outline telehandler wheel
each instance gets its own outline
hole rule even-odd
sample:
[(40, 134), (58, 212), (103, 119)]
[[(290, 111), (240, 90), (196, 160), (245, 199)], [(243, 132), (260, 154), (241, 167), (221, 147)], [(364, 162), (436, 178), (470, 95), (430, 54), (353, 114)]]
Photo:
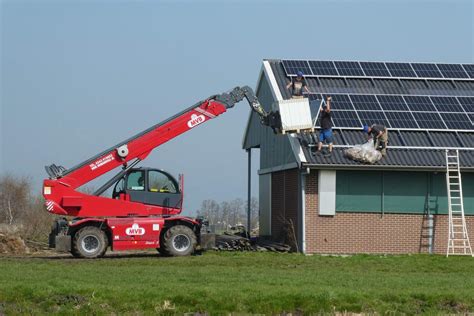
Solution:
[(89, 258), (95, 258), (102, 257), (105, 253), (107, 249), (108, 245), (108, 240), (105, 233), (100, 229), (94, 226), (86, 226), (75, 233), (73, 241), (72, 249), (71, 253), (76, 257)]
[(191, 255), (194, 251), (196, 247), (197, 243), (197, 239), (195, 234), (192, 229), (186, 226), (182, 225), (175, 225), (166, 230), (162, 236), (161, 245), (159, 252), (165, 255), (174, 256), (184, 256)]

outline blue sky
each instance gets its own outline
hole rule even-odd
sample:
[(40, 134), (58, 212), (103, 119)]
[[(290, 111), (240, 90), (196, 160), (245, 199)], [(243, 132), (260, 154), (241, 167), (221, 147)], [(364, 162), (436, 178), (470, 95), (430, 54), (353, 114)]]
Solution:
[[(3, 1), (1, 5), (1, 89), (0, 172), (31, 177), (39, 193), (45, 173), (43, 166), (53, 162), (70, 167), (193, 104), (197, 101), (240, 85), (255, 86), (263, 58), (279, 58), (402, 61), (434, 61), (452, 63), (472, 63), (474, 59), (474, 6), (472, 1), (153, 1)], [(240, 148), (249, 110), (244, 102), (222, 116), (158, 148), (142, 165), (162, 168), (174, 174), (185, 173), (185, 214), (191, 214), (204, 199), (213, 198), (219, 201), (246, 197), (246, 153)], [(254, 155), (254, 175), (253, 193), (256, 197), (258, 155)]]

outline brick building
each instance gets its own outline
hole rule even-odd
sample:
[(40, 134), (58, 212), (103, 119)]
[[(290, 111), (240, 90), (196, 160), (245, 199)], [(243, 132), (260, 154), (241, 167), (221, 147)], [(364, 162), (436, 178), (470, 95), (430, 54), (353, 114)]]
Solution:
[[(459, 153), (464, 199), (464, 206), (471, 244), (474, 237), (474, 65), (442, 64), (264, 60), (259, 76), (256, 93), (265, 109), (270, 111), (276, 102), (291, 97), (285, 86), (297, 70), (303, 71), (311, 93), (309, 97), (312, 114), (316, 119), (321, 98), (332, 95), (335, 148), (331, 157), (325, 157), (316, 153), (311, 145), (317, 142), (318, 133), (299, 136), (295, 134), (276, 135), (268, 128), (262, 127), (255, 113), (250, 113), (243, 141), (243, 148), (249, 152), (256, 149), (260, 150), (259, 183), (260, 217), (260, 233), (275, 239), (282, 239), (284, 223), (293, 222), (299, 250), (306, 253), (446, 253), (448, 232), (445, 149), (457, 149)], [(382, 123), (389, 128), (388, 156), (375, 164), (368, 165), (352, 161), (344, 156), (344, 149), (365, 142), (366, 138), (362, 131), (362, 124)]]

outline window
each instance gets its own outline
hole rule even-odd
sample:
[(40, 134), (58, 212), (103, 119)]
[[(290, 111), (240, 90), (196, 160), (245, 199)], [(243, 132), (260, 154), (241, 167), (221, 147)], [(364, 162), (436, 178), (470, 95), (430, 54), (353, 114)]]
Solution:
[(118, 199), (120, 194), (120, 193), (124, 192), (124, 188), (125, 182), (124, 178), (121, 178), (116, 184), (114, 188), (114, 190), (112, 196), (114, 199)]
[(145, 187), (144, 180), (144, 172), (142, 171), (134, 171), (130, 173), (129, 174), (127, 180), (127, 189), (130, 190), (139, 191), (143, 191)]
[(149, 171), (149, 188), (148, 188), (150, 192), (173, 193), (177, 193), (177, 187), (175, 183), (174, 179), (163, 173), (158, 171)]

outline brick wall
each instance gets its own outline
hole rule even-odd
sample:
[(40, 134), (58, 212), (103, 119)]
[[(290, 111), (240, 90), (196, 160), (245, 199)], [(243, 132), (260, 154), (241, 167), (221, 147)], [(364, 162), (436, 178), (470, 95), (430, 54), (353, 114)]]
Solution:
[[(448, 225), (448, 215), (439, 215), (435, 217), (435, 225), (434, 229), (435, 233), (434, 238), (434, 252), (438, 253), (445, 254), (447, 249)], [(466, 216), (466, 223), (471, 246), (474, 251), (474, 216)]]
[[(423, 253), (428, 251), (427, 242), (427, 220), (423, 215), (407, 214), (386, 214), (382, 216), (380, 213), (357, 213), (339, 212), (334, 216), (318, 216), (318, 175), (316, 170), (312, 170), (306, 181), (306, 212), (305, 216), (306, 238), (306, 253), (390, 253), (396, 254), (405, 253)], [(447, 245), (448, 221), (447, 215), (435, 215), (434, 220), (434, 253), (445, 254)], [(467, 222), (471, 245), (474, 240), (474, 216), (467, 216)]]
[(317, 230), (315, 226), (318, 221), (319, 214), (318, 197), (318, 170), (311, 170), (310, 174), (306, 175), (305, 196), (305, 241), (306, 253), (317, 253), (316, 242), (317, 238), (316, 233)]
[(286, 239), (285, 222), (292, 221), (295, 228), (295, 232), (297, 237), (299, 232), (298, 227), (298, 169), (292, 169), (273, 173), (272, 172), (271, 189), (271, 227), (272, 239), (278, 241), (283, 241)]

